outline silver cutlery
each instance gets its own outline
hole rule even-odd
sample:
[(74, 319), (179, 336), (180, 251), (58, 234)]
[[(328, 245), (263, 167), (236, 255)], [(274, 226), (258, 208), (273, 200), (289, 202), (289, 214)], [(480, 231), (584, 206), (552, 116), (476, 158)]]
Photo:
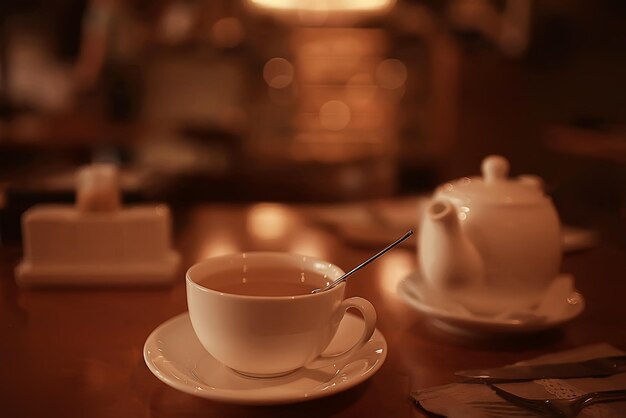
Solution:
[(626, 371), (626, 356), (614, 356), (612, 357), (597, 358), (580, 362), (533, 365), (508, 366), (499, 368), (470, 370), (455, 372), (456, 375), (471, 378), (475, 378), (483, 380), (505, 381), (530, 380), (546, 378), (598, 377), (611, 375)]
[(593, 392), (567, 399), (530, 399), (524, 398), (506, 391), (493, 385), (489, 385), (498, 395), (512, 404), (519, 406), (539, 414), (548, 414), (554, 416), (568, 418), (574, 418), (586, 407), (593, 404), (604, 402), (626, 401), (626, 390), (614, 390)]
[(351, 270), (338, 278), (329, 284), (325, 287), (320, 289), (314, 289), (311, 293), (317, 293), (328, 290), (335, 287), (340, 283), (344, 281), (351, 275), (386, 253), (393, 248), (408, 238), (413, 234), (413, 230), (409, 230), (401, 237), (392, 243)]

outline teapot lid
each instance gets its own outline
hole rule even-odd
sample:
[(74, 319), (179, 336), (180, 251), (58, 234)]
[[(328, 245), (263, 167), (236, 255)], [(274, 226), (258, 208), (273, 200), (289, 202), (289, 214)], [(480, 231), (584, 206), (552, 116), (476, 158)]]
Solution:
[(475, 203), (524, 205), (541, 203), (547, 199), (543, 191), (543, 183), (540, 177), (531, 175), (525, 175), (514, 178), (508, 178), (509, 163), (506, 158), (496, 155), (491, 155), (484, 159), (481, 166), (482, 176), (472, 177), (466, 177), (443, 184), (437, 188), (437, 192), (461, 204), (468, 204)]

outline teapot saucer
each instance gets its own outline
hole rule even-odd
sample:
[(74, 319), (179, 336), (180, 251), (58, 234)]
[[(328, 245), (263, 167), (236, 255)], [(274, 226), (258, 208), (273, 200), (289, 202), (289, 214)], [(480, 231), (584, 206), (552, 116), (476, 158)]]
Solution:
[[(458, 334), (473, 335), (538, 332), (556, 327), (565, 324), (581, 314), (585, 306), (585, 302), (581, 293), (573, 289), (571, 275), (560, 275), (555, 280), (555, 285), (565, 287), (570, 286), (566, 292), (555, 297), (553, 292), (546, 292), (546, 295), (550, 294), (554, 300), (539, 302), (540, 307), (532, 310), (505, 313), (496, 315), (477, 315), (451, 301), (447, 301), (430, 289), (422, 279), (419, 271), (414, 271), (399, 282), (397, 289), (399, 296), (413, 308), (429, 317), (434, 325), (443, 330)], [(549, 309), (540, 308), (548, 305)]]
[[(242, 404), (268, 405), (294, 403), (329, 396), (348, 389), (366, 380), (378, 371), (384, 362), (387, 354), (387, 343), (380, 331), (376, 330), (371, 338), (360, 350), (356, 359), (345, 365), (329, 365), (319, 368), (303, 368), (284, 376), (264, 379), (247, 377), (236, 372), (216, 360), (201, 345), (192, 327), (189, 314), (185, 312), (159, 325), (146, 340), (143, 351), (145, 363), (154, 375), (169, 386), (189, 394), (217, 401)], [(324, 353), (328, 355), (341, 352), (347, 349), (358, 339), (364, 325), (363, 319), (350, 313), (346, 313), (334, 338)]]

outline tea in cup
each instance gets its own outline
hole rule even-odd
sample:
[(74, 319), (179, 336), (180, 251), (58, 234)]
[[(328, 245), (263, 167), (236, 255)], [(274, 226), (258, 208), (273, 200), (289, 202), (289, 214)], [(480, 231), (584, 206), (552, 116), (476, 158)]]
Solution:
[[(344, 299), (345, 283), (323, 292), (311, 293), (315, 289), (322, 288), (345, 273), (339, 267), (324, 261), (305, 256), (283, 253), (252, 252), (215, 257), (199, 262), (189, 269), (186, 276), (187, 300), (192, 326), (201, 344), (214, 358), (230, 368), (242, 374), (255, 377), (271, 377), (284, 375), (314, 363), (318, 367), (326, 362), (333, 363), (349, 362), (370, 338), (375, 330), (376, 313), (370, 302), (360, 297)], [(326, 356), (322, 354), (333, 338), (346, 311), (351, 308), (359, 310), (364, 319), (364, 329), (358, 341), (348, 350), (338, 355)]]

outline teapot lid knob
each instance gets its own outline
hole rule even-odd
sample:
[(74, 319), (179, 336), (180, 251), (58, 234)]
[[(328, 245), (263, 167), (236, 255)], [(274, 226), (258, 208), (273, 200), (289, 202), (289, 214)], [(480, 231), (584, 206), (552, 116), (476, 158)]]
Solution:
[(503, 180), (507, 178), (509, 171), (509, 163), (507, 159), (501, 156), (497, 155), (492, 155), (487, 157), (483, 160), (481, 168), (484, 180), (486, 184), (492, 183), (499, 180)]

